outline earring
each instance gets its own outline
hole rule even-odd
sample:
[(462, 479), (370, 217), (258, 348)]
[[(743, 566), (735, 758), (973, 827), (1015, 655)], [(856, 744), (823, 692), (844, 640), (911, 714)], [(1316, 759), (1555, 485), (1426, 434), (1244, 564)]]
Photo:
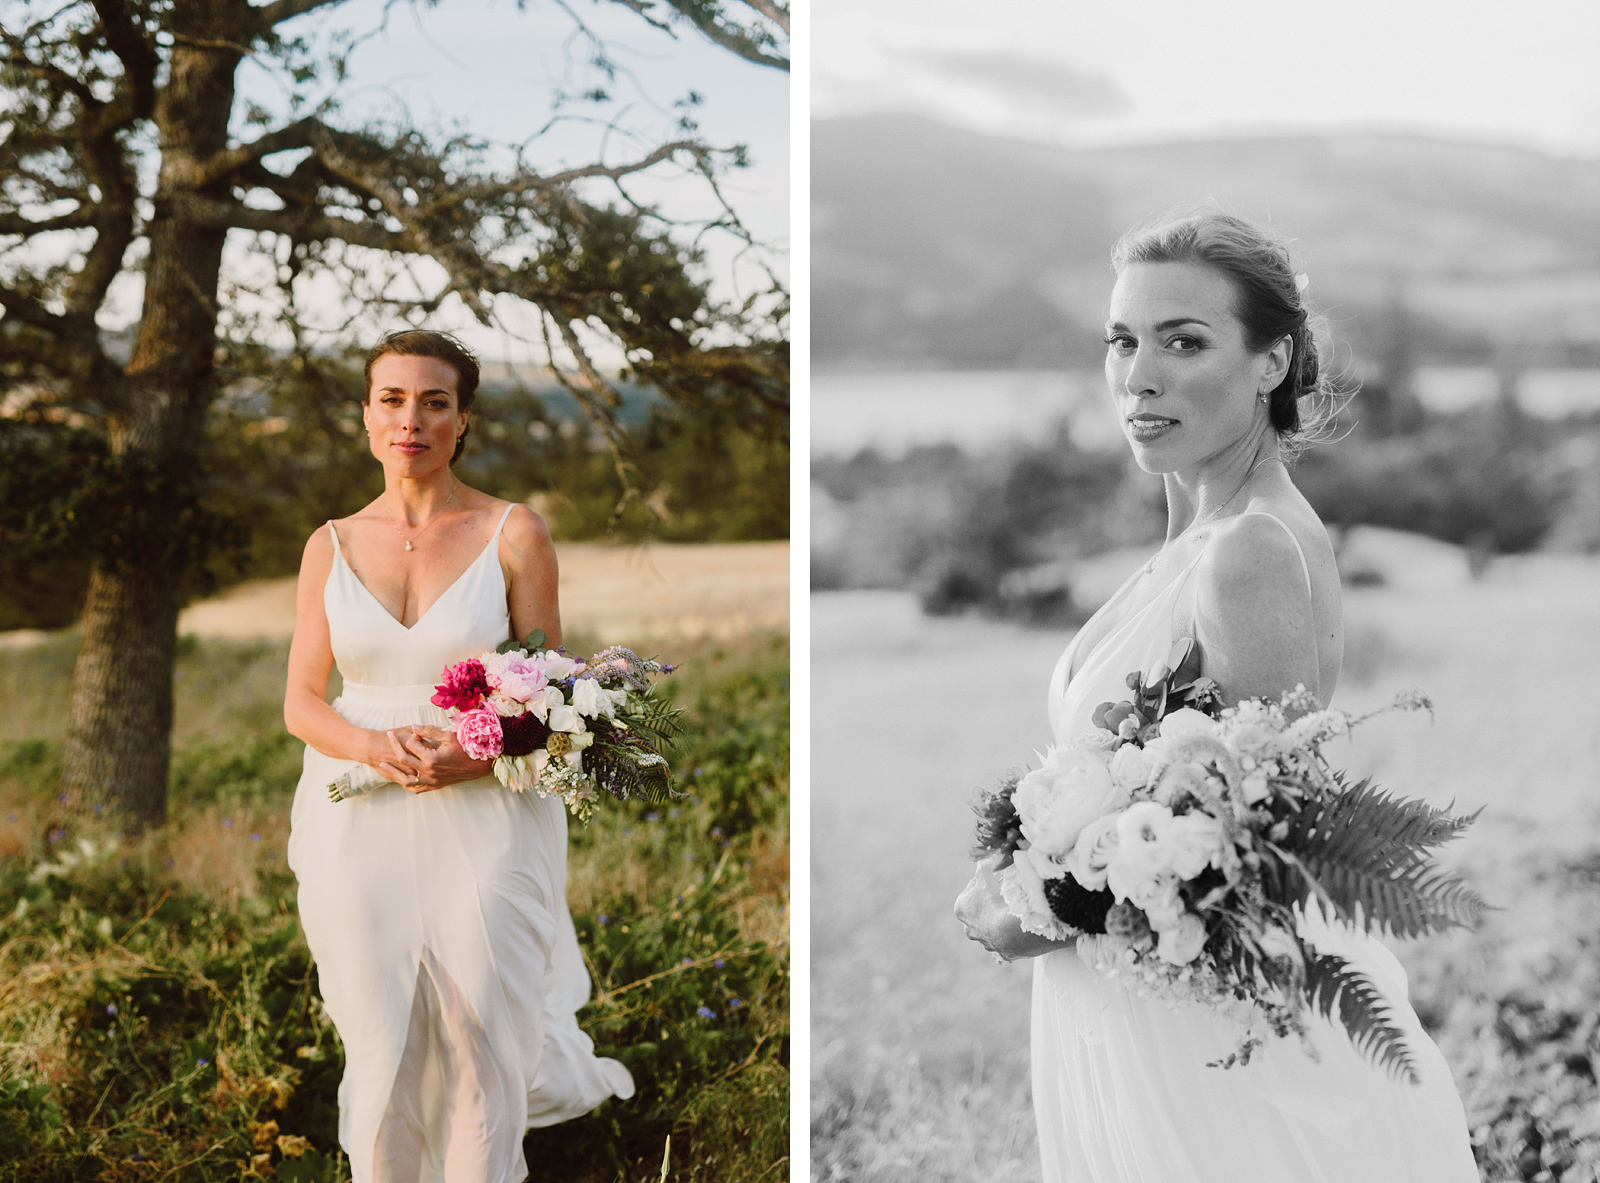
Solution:
[(1258, 401), (1263, 404), (1266, 404), (1269, 400), (1269, 396), (1264, 393), (1258, 395)]

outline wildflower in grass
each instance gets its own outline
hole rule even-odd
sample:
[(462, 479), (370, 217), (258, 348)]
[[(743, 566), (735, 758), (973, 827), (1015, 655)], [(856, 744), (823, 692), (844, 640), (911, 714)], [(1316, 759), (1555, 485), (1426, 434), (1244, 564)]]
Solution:
[(659, 821), (661, 816), (658, 812), (653, 811), (646, 814), (646, 820), (649, 822), (654, 822)]
[(717, 1016), (715, 1012), (703, 1005), (697, 1008), (698, 1017), (708, 1020), (715, 1020)]
[(68, 801), (68, 797), (67, 793), (63, 792), (58, 794), (58, 802), (65, 803)]
[(676, 819), (680, 816), (682, 812), (680, 808), (674, 808), (669, 811), (669, 819)]
[(230, 829), (233, 827), (233, 819), (229, 818), (225, 818), (222, 823), (223, 827)]
[(103, 814), (104, 805), (96, 803), (93, 808), (93, 812), (97, 815)]
[(736, 1009), (741, 1007), (744, 1005), (742, 1001), (736, 997), (729, 999), (728, 1005), (730, 1009)]
[(252, 833), (250, 836), (250, 840), (254, 843), (259, 843), (262, 839), (260, 833)]
[(609, 923), (609, 917), (604, 914), (600, 914), (597, 918), (597, 923), (603, 926)]
[(711, 836), (720, 840), (723, 836), (723, 830), (719, 827), (713, 827), (711, 831)]
[(269, 860), (276, 860), (279, 856), (277, 851), (270, 851), (267, 856)]
[(720, 958), (716, 958), (713, 963), (716, 969), (724, 968), (725, 964), (724, 960)]
[(196, 1063), (197, 1068), (203, 1069), (209, 1066), (209, 1062), (203, 1058), (197, 1058)]
[(14, 812), (8, 814), (7, 818), (8, 822), (15, 823), (18, 819), (18, 815)]
[(682, 960), (681, 965), (688, 966), (693, 964), (692, 958), (686, 956)]
[(57, 828), (50, 831), (47, 839), (49, 843), (54, 844), (59, 842), (64, 836), (64, 829)]
[(164, 860), (164, 866), (168, 868), (174, 867), (175, 861), (173, 858), (169, 857)]
[(106, 1014), (115, 1016), (118, 1012), (118, 1007), (114, 1004), (108, 1004), (106, 1008)]

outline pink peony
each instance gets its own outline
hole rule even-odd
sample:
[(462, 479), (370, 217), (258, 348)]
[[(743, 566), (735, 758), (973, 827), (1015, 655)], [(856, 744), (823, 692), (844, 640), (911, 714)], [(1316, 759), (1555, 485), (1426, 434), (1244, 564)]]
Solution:
[(520, 702), (527, 703), (541, 692), (549, 682), (545, 672), (530, 659), (512, 654), (500, 672), (500, 689), (503, 694)]
[(457, 721), (456, 728), (457, 737), (463, 748), (473, 759), (481, 760), (498, 758), (503, 752), (504, 738), (500, 716), (491, 709), (475, 709), (462, 714)]
[(436, 692), (431, 699), (433, 704), (447, 710), (454, 708), (469, 711), (479, 707), (490, 690), (486, 672), (483, 663), (476, 659), (467, 659), (447, 668), (444, 672), (444, 682), (436, 687)]

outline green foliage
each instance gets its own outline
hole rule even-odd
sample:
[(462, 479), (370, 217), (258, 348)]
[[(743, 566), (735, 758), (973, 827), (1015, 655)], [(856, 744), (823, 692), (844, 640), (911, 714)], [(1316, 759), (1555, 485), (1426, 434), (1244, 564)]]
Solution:
[[(146, 1179), (167, 1172), (188, 1180), (235, 1180), (243, 1173), (326, 1183), (348, 1176), (336, 1139), (341, 1046), (319, 1003), (315, 974), (295, 916), (295, 884), (280, 860), (286, 809), (299, 772), (300, 744), (284, 736), (262, 696), (282, 689), (255, 679), (259, 646), (198, 643), (179, 661), (179, 734), (203, 718), (230, 743), (201, 728), (174, 753), (171, 820), (163, 833), (131, 843), (60, 813), (55, 796), (61, 744), (45, 737), (0, 744), (0, 820), (0, 879), (0, 1182)], [(636, 802), (602, 809), (591, 827), (572, 829), (569, 894), (594, 983), (593, 1001), (578, 1017), (601, 1051), (629, 1065), (639, 1090), (633, 1099), (527, 1136), (535, 1176), (597, 1181), (657, 1179), (666, 1136), (672, 1135), (672, 1178), (710, 1181), (781, 1177), (788, 1143), (787, 648), (779, 637), (679, 648), (687, 666), (662, 684), (690, 714), (678, 785), (690, 794), (662, 809)], [(0, 706), (24, 696), (64, 693), (71, 670), (44, 662), (31, 678), (0, 685)]]
[(1461, 878), (1439, 870), (1426, 852), (1463, 832), (1477, 816), (1457, 818), (1418, 800), (1397, 799), (1371, 785), (1370, 778), (1308, 803), (1289, 819), (1289, 835), (1271, 847), (1277, 865), (1264, 869), (1264, 879), (1274, 900), (1283, 905), (1306, 904), (1317, 897), (1331, 904), (1340, 918), (1376, 931), (1386, 928), (1398, 936), (1413, 937), (1455, 926), (1471, 928), (1481, 920), (1488, 906)]
[(1414, 1084), (1420, 1083), (1414, 1058), (1406, 1044), (1404, 1033), (1397, 1025), (1381, 991), (1362, 973), (1341, 957), (1321, 953), (1302, 943), (1305, 960), (1305, 985), (1308, 1004), (1322, 1015), (1339, 1023), (1359, 1052), (1391, 1073)]

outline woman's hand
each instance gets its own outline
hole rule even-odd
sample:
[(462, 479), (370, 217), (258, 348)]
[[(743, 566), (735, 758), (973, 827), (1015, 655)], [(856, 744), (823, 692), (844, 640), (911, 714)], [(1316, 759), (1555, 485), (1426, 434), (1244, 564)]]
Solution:
[(1070, 942), (1057, 941), (1023, 930), (1019, 919), (1008, 912), (994, 873), (994, 859), (977, 864), (973, 878), (955, 902), (955, 915), (965, 928), (967, 937), (977, 942), (1003, 962), (1038, 956), (1068, 946)]
[(462, 748), (453, 732), (433, 726), (416, 725), (385, 732), (390, 751), (373, 766), (387, 778), (414, 793), (421, 793), (492, 774), (493, 760), (474, 760)]

